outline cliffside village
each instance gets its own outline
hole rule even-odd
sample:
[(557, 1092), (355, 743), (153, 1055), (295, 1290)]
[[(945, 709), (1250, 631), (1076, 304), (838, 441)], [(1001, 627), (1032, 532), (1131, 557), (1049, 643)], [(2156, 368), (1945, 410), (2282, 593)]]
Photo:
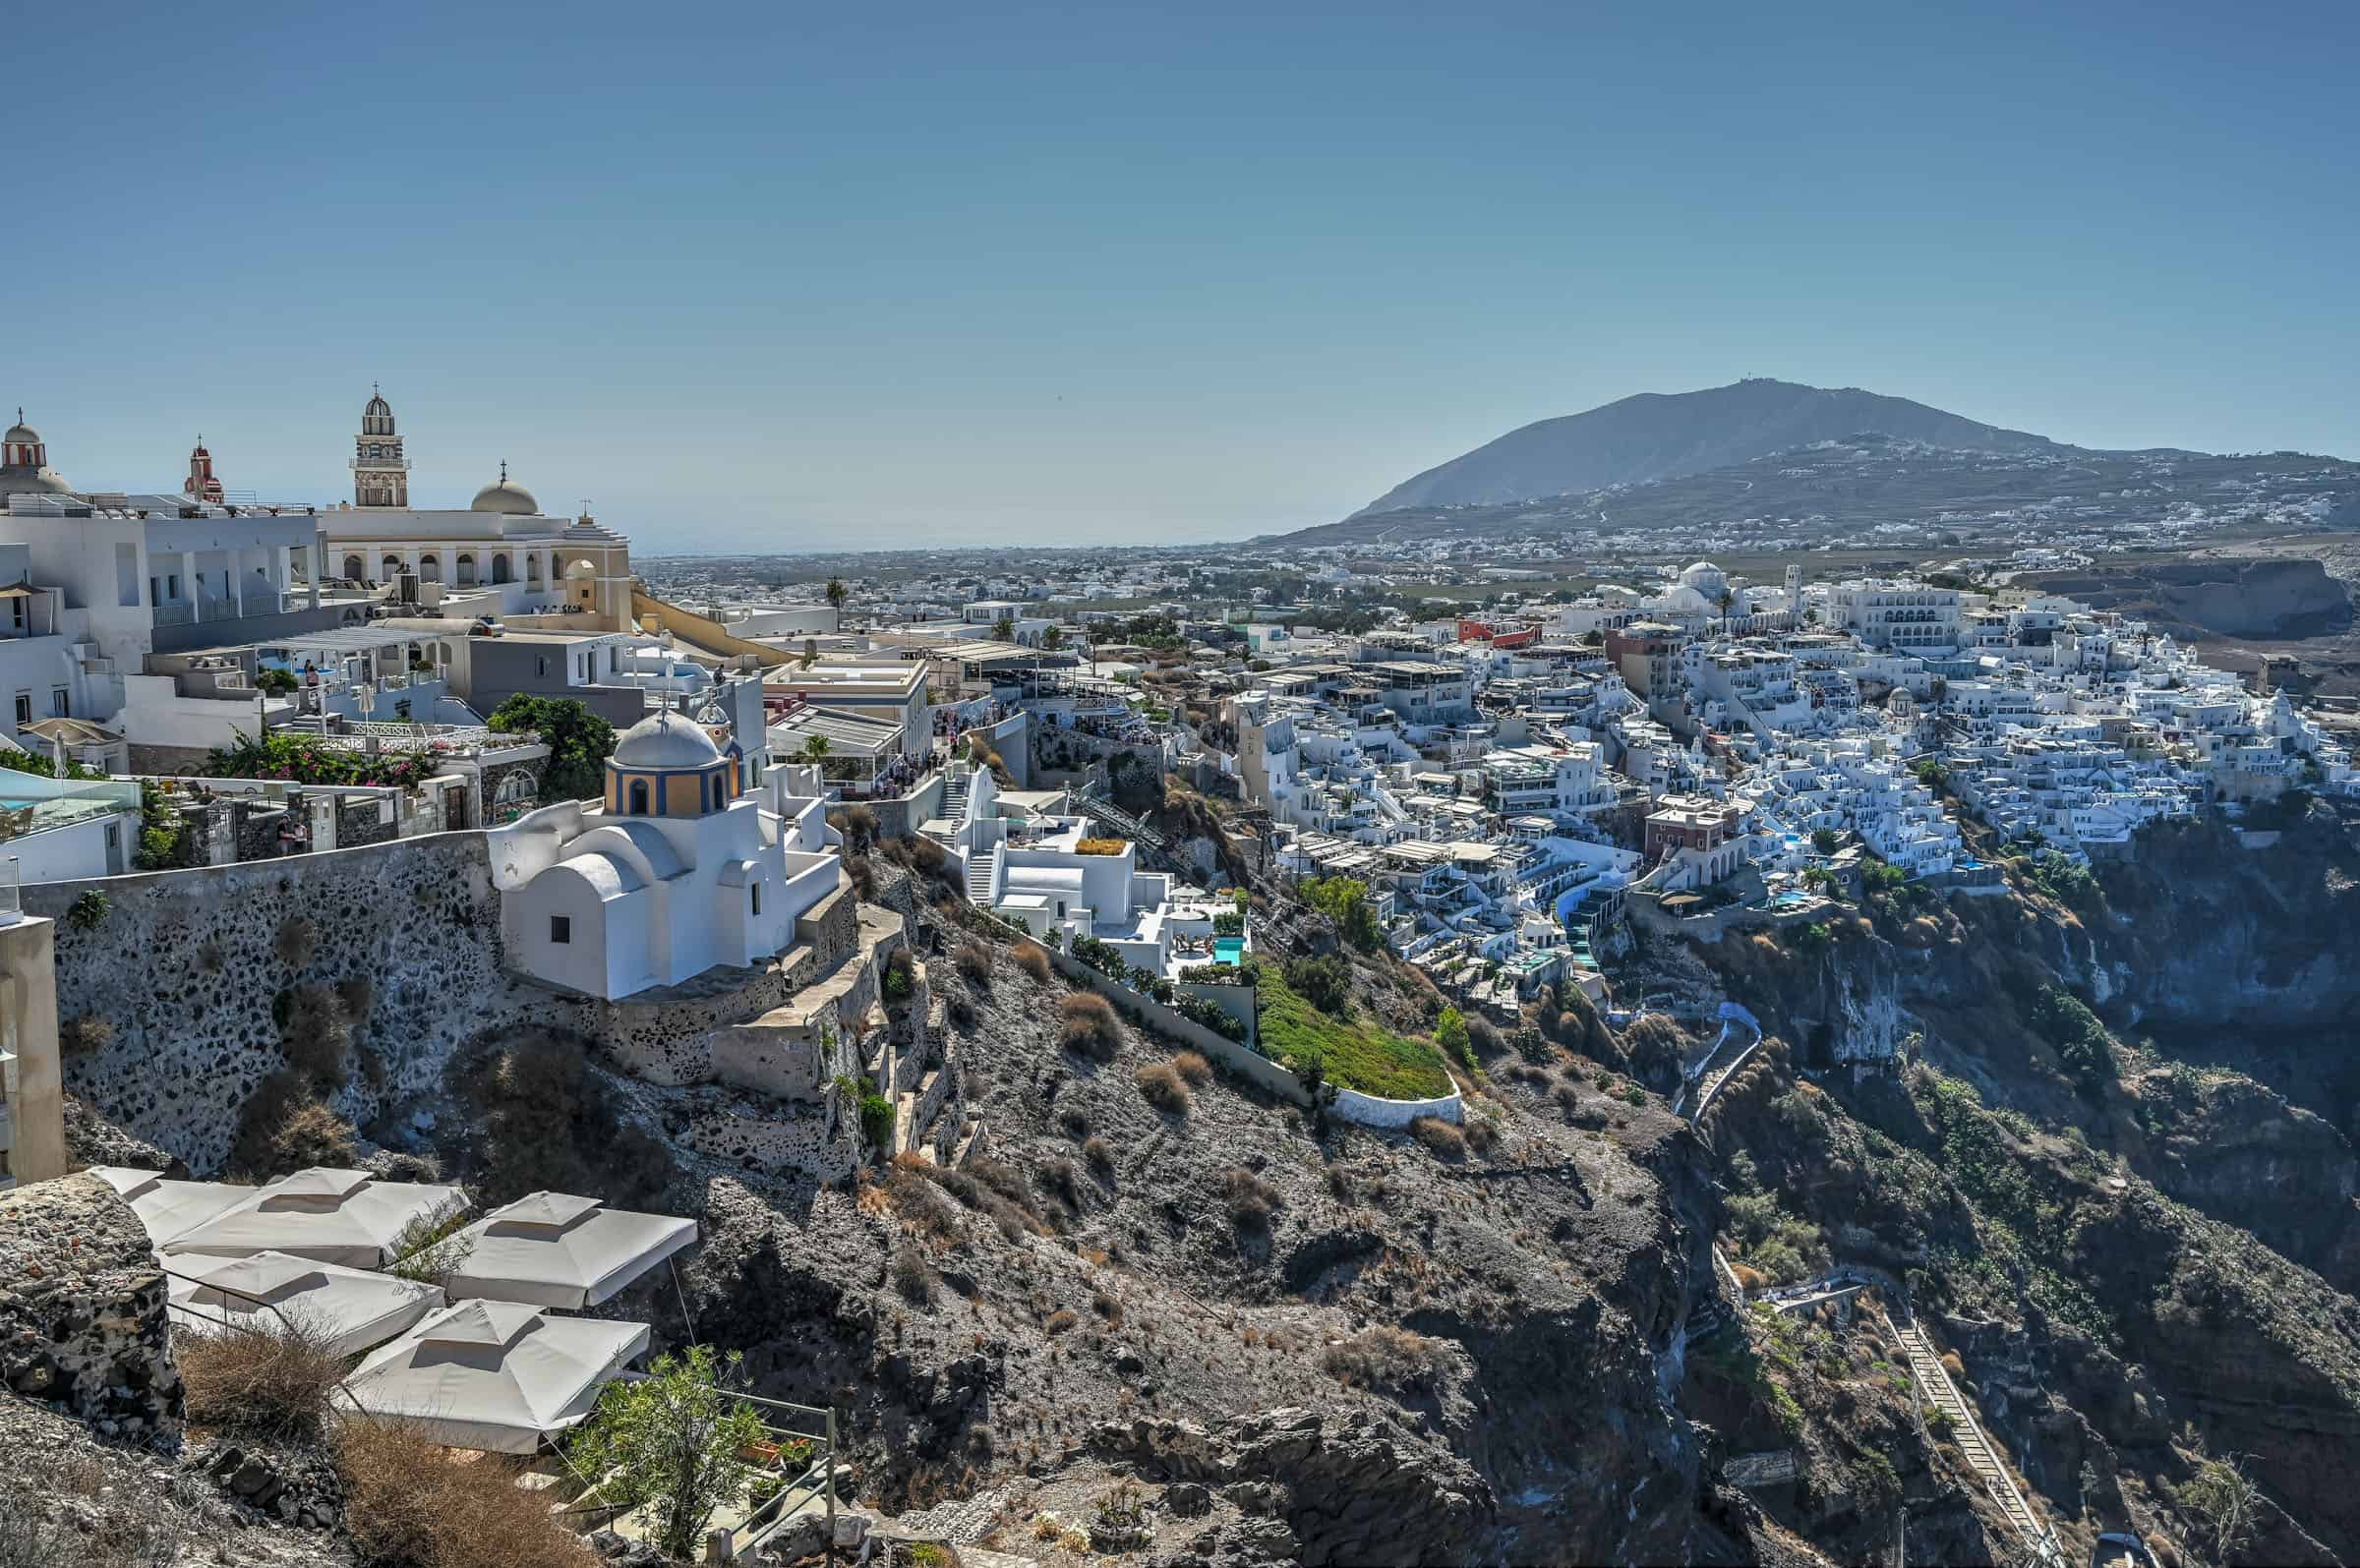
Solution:
[[(2080, 861), (2125, 851), (2143, 823), (2218, 806), (2238, 813), (2290, 787), (2352, 792), (2349, 752), (2283, 694), (2258, 694), (2137, 620), (2041, 594), (1881, 580), (1743, 582), (1701, 560), (1649, 585), (1432, 621), (1397, 612), (1352, 635), (1291, 622), (1283, 603), (1204, 614), (1200, 600), (1149, 605), (1166, 635), (1126, 642), (1141, 615), (1088, 606), (1188, 585), (1185, 559), (1064, 581), (1013, 576), (953, 604), (923, 582), (856, 604), (841, 585), (769, 600), (716, 579), (696, 609), (650, 595), (634, 575), (627, 539), (589, 516), (551, 516), (505, 468), (462, 511), (412, 508), (407, 452), (389, 402), (372, 393), (352, 442), (353, 496), (333, 505), (265, 504), (228, 488), (201, 440), (178, 494), (77, 491), (22, 417), (0, 447), (0, 691), (14, 691), (13, 723), (0, 727), (0, 881), (94, 894), (120, 883), (459, 833), (483, 835), (507, 967), (524, 982), (604, 1005), (658, 1001), (707, 976), (775, 967), (846, 879), (835, 812), (861, 805), (881, 836), (928, 841), (974, 905), (1146, 988), (1233, 1044), (1258, 1045), (1251, 990), (1235, 983), (1253, 934), (1215, 855), (1142, 861), (1172, 846), (1116, 802), (1119, 769), (1194, 784), (1224, 813), (1224, 834), (1261, 872), (1359, 887), (1386, 943), (1466, 1005), (1507, 1016), (1543, 984), (1575, 985), (1612, 1007), (1600, 962), (1632, 920), (1669, 928), (1805, 922), (1866, 875), (1997, 890), (2000, 871), (1965, 846), (1961, 817), (1988, 826), (1989, 843)], [(492, 717), (520, 698), (577, 703), (617, 734), (579, 799), (551, 799), (552, 738)], [(55, 1066), (12, 1066), (12, 1175), (54, 1165)], [(809, 1091), (852, 1061), (796, 1069)], [(15, 1006), (36, 1011), (53, 987), (28, 980)]]
[[(1398, 611), (1341, 633), (1270, 602), (1208, 615), (1183, 559), (1058, 579), (760, 593), (717, 576), (664, 599), (635, 574), (626, 538), (586, 515), (552, 516), (505, 467), (464, 509), (415, 509), (393, 409), (373, 393), (354, 438), (349, 501), (266, 504), (227, 487), (200, 440), (178, 494), (77, 491), (22, 415), (0, 447), (0, 1192), (67, 1174), (66, 1088), (201, 1170), (228, 1165), (232, 1132), (269, 1100), (278, 1051), (255, 1047), (307, 1008), (392, 1018), (412, 1036), (399, 1055), (332, 1084), (335, 1111), (413, 1140), (465, 1042), (516, 1027), (559, 1028), (662, 1100), (670, 1132), (716, 1162), (835, 1182), (881, 1157), (965, 1166), (991, 1146), (912, 926), (914, 875), (882, 894), (860, 849), (896, 841), (969, 925), (1038, 942), (1042, 960), (1271, 1091), (1373, 1127), (1461, 1119), (1459, 1094), (1390, 1099), (1344, 1080), (1322, 1102), (1265, 1049), (1253, 952), (1280, 881), (1425, 971), (1460, 1007), (1507, 1020), (1544, 985), (1574, 986), (1624, 1017), (1604, 966), (1634, 924), (1684, 935), (1807, 922), (1871, 880), (2001, 891), (1995, 854), (2120, 855), (2144, 823), (2216, 808), (2242, 818), (2289, 788), (2354, 792), (2349, 752), (2283, 693), (2256, 693), (2137, 620), (2036, 593), (1881, 580), (1744, 582), (1702, 560), (1652, 583), (1433, 620)], [(468, 1218), (463, 1189), (324, 1164), (258, 1186), (100, 1168), (168, 1270), (174, 1333), (233, 1331), (261, 1310), (302, 1309), (356, 1358), (343, 1397), (449, 1447), (543, 1455), (650, 1346), (643, 1298), (698, 1239), (694, 1221), (609, 1207), (598, 1193), (533, 1192), (459, 1231), (469, 1259), (438, 1283), (395, 1276), (417, 1236)], [(765, 1404), (774, 1450), (801, 1456), (713, 1527), (708, 1556), (745, 1555), (796, 1528), (838, 1542), (828, 1412)], [(112, 1378), (84, 1415), (134, 1434), (174, 1419), (159, 1396)], [(45, 1356), (94, 1365), (126, 1353), (95, 1328), (130, 1308), (98, 1303)], [(1174, 824), (1170, 790), (1195, 794), (1215, 826)]]

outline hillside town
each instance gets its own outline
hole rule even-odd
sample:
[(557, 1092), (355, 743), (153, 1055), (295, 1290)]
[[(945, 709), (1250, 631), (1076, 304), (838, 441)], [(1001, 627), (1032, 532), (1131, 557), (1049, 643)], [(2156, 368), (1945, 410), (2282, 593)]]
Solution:
[[(0, 447), (0, 671), (15, 707), (0, 734), (0, 1193), (122, 1206), (124, 1253), (160, 1258), (180, 1355), (299, 1309), (348, 1371), (337, 1398), (434, 1449), (503, 1455), (600, 1553), (778, 1559), (951, 1527), (856, 1503), (832, 1409), (747, 1395), (738, 1481), (691, 1534), (576, 1462), (631, 1388), (679, 1374), (655, 1349), (739, 1181), (809, 1195), (935, 1183), (995, 1214), (1009, 1241), (1041, 1224), (998, 1163), (1048, 1102), (988, 1089), (1005, 1041), (982, 1016), (1006, 968), (1054, 994), (1064, 1054), (1103, 1065), (1132, 1030), (1178, 1056), (1137, 1070), (1139, 1092), (1168, 1118), (1213, 1074), (1309, 1122), (1462, 1155), (1502, 1136), (1491, 1057), (1578, 1019), (1675, 1043), (1663, 1063), (1582, 1080), (1626, 1111), (1657, 1095), (1690, 1127), (1768, 1042), (1762, 1018), (1733, 994), (1676, 995), (1639, 956), (1753, 933), (1800, 969), (1860, 909), (2061, 888), (2138, 858), (2146, 828), (2210, 820), (2264, 843), (2294, 801), (2357, 796), (2346, 714), (2224, 668), (2152, 621), (2028, 580), (2076, 556), (2039, 547), (1857, 574), (1799, 547), (1751, 576), (1656, 547), (1528, 569), (1518, 550), (1439, 550), (1380, 572), (1326, 547), (856, 558), (820, 572), (787, 557), (635, 558), (626, 533), (588, 514), (551, 515), (504, 464), (464, 509), (418, 508), (393, 405), (373, 389), (354, 435), (348, 499), (267, 503), (230, 486), (202, 440), (177, 493), (78, 491), (22, 413)], [(562, 1154), (564, 1190), (502, 1176), (497, 1133), (444, 1183), (445, 1132), (523, 1073), (585, 1074), (594, 1062), (613, 1169)], [(1710, 1247), (1695, 1333), (1860, 1290), (1867, 1262), (1813, 1274), (1758, 1240), (1737, 1267)], [(214, 1478), (250, 1516), (329, 1530), (335, 1506), (239, 1451)], [(163, 1434), (181, 1418), (152, 1360), (74, 1407), (121, 1432)], [(1835, 1031), (1812, 1071), (1896, 1075), (1905, 1036), (1884, 1003), (1877, 1025)], [(1988, 1454), (1970, 1463), (2032, 1561), (2058, 1548)], [(132, 1350), (71, 1326), (50, 1361), (128, 1365)], [(220, 998), (124, 991), (133, 961)], [(1241, 1166), (1223, 1179), (1248, 1231), (1268, 1186)], [(936, 1275), (902, 1249), (891, 1289), (930, 1302)]]

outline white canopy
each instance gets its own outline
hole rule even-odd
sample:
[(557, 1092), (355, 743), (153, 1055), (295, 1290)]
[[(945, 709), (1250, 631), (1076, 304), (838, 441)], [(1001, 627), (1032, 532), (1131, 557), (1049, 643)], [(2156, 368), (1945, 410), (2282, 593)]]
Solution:
[(160, 1246), (253, 1195), (257, 1190), (249, 1186), (164, 1179), (154, 1172), (136, 1168), (93, 1167), (91, 1173), (106, 1181), (131, 1207), (153, 1245)]
[(362, 1412), (403, 1420), (442, 1446), (520, 1454), (534, 1453), (544, 1438), (581, 1423), (594, 1408), (601, 1388), (649, 1344), (646, 1324), (557, 1317), (523, 1304), (470, 1300), (431, 1315), (400, 1338), (371, 1354), (347, 1383)]
[(202, 1334), (248, 1328), (272, 1330), (288, 1319), (324, 1335), (336, 1355), (355, 1355), (395, 1336), (446, 1303), (441, 1287), (267, 1250), (240, 1258), (207, 1258), (200, 1254), (172, 1260), (168, 1310), (174, 1329)]
[(357, 1268), (375, 1268), (390, 1260), (387, 1253), (410, 1222), (466, 1202), (461, 1189), (450, 1186), (380, 1182), (365, 1171), (315, 1166), (250, 1191), (242, 1200), (161, 1245), (166, 1255), (193, 1253), (239, 1257), (270, 1249)]
[(481, 1298), (577, 1309), (609, 1300), (654, 1266), (697, 1238), (693, 1220), (609, 1209), (593, 1198), (538, 1191), (489, 1214), (458, 1234), (467, 1253), (447, 1284), (453, 1300)]

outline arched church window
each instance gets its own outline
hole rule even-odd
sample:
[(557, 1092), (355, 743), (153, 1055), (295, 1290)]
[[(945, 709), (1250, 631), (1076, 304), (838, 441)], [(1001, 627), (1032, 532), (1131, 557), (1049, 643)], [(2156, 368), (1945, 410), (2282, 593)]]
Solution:
[(647, 781), (634, 779), (628, 784), (626, 815), (643, 816), (648, 814), (649, 792)]

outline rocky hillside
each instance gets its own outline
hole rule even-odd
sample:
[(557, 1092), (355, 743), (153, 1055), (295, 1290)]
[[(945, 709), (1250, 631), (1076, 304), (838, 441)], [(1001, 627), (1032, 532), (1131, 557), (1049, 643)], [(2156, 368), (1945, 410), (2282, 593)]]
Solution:
[[(1615, 978), (1622, 993), (1682, 996), (1695, 1010), (1612, 1026), (1576, 995), (1540, 997), (1517, 1025), (1474, 1029), (1465, 1125), (1380, 1134), (1274, 1101), (1070, 992), (1054, 971), (894, 865), (870, 867), (869, 896), (905, 916), (980, 1133), (956, 1167), (908, 1157), (828, 1186), (702, 1152), (683, 1134), (694, 1092), (641, 1084), (547, 1030), (477, 1041), (430, 1116), (369, 1131), (501, 1197), (538, 1186), (580, 1187), (700, 1217), (706, 1240), (681, 1281), (630, 1302), (673, 1344), (695, 1338), (739, 1351), (759, 1392), (839, 1410), (859, 1502), (911, 1532), (1061, 1566), (1128, 1550), (1198, 1562), (1837, 1562), (1876, 1558), (1900, 1532), (1916, 1560), (1999, 1561), (2018, 1549), (2003, 1489), (1929, 1387), (1903, 1335), (1938, 1350), (2016, 1487), (2077, 1561), (2103, 1529), (2136, 1528), (2176, 1562), (2330, 1562), (2360, 1553), (2360, 1512), (2341, 1480), (2360, 1434), (2360, 1156), (2352, 1139), (2354, 826), (2322, 807), (2286, 810), (2276, 839), (2201, 825), (2151, 833), (2134, 860), (2092, 876), (2019, 863), (2008, 898), (1882, 895), (1816, 927), (1699, 945), (1651, 936)], [(1726, 998), (1750, 1007), (1766, 1035), (1693, 1128), (1669, 1108), (1707, 1040), (1689, 1023)], [(1429, 1022), (1438, 995), (1365, 958), (1351, 967), (1347, 1006), (1402, 1029)], [(1783, 1312), (1731, 1292), (1817, 1280), (1848, 1264), (1888, 1283)], [(1264, 889), (1273, 960), (1333, 946), (1323, 922)], [(358, 1154), (397, 1177), (432, 1164), (362, 1141)], [(109, 1137), (101, 1104), (75, 1123), (91, 1148)]]
[(1403, 482), (1355, 515), (1369, 515), (1415, 507), (1495, 504), (1657, 481), (1717, 469), (1788, 449), (1869, 432), (1946, 448), (2014, 452), (2070, 450), (2039, 436), (1990, 426), (1915, 402), (1853, 388), (1831, 389), (1755, 377), (1721, 387), (1675, 394), (1641, 393), (1582, 413), (1530, 424)]
[[(2150, 833), (2136, 860), (2088, 876), (2021, 866), (2011, 899), (1884, 899), (1801, 937), (1733, 936), (1708, 948), (1657, 942), (1639, 961), (1655, 982), (1744, 1000), (1773, 1041), (1715, 1101), (1702, 1128), (1729, 1188), (1723, 1242), (1740, 1268), (1773, 1282), (1863, 1262), (1907, 1279), (1919, 1315), (1954, 1354), (2029, 1492), (2077, 1555), (2099, 1530), (2132, 1527), (2209, 1561), (2346, 1561), (2360, 1545), (2360, 1513), (2341, 1481), (2360, 1430), (2360, 1315), (2350, 1021), (2356, 986), (2343, 938), (2354, 916), (2354, 826), (2318, 807), (2274, 842), (2201, 824)], [(2241, 1469), (2256, 1491), (2250, 1522), (2223, 1536), (2215, 1514), (2227, 1468)], [(1901, 1048), (1896, 1071), (1845, 1069), (1836, 1058), (1885, 1041)], [(1821, 1373), (1806, 1356), (1776, 1382), (1805, 1407)]]

